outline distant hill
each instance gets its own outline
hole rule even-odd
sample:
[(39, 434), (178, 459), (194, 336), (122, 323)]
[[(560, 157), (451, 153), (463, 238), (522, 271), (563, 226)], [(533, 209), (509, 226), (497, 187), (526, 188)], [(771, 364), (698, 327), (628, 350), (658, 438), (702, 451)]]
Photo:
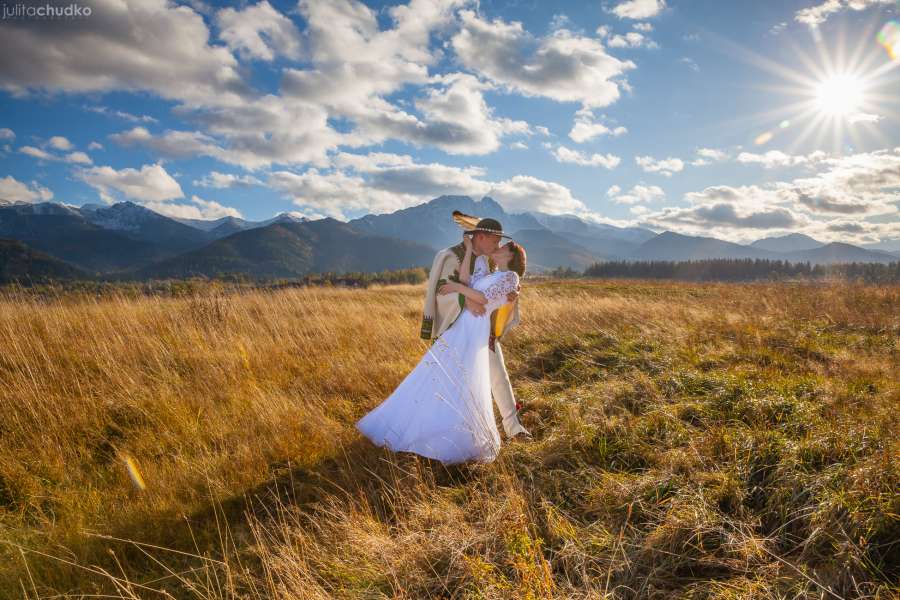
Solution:
[(212, 276), (239, 272), (254, 278), (292, 278), (316, 272), (378, 271), (430, 265), (434, 252), (432, 248), (412, 242), (365, 234), (347, 224), (331, 218), (302, 222), (280, 222), (239, 232), (211, 243), (201, 248), (135, 271), (129, 274), (129, 278), (175, 278), (193, 276)]
[(131, 268), (161, 259), (173, 253), (153, 242), (134, 239), (119, 231), (115, 231), (90, 222), (75, 208), (56, 203), (46, 202), (33, 204), (20, 202), (0, 204), (0, 238), (19, 240), (31, 247), (90, 272), (107, 272)]
[(287, 213), (280, 213), (274, 217), (261, 221), (251, 221), (231, 216), (227, 216), (212, 220), (181, 218), (175, 218), (178, 222), (209, 233), (213, 239), (219, 239), (240, 231), (261, 227), (280, 222), (304, 222), (310, 220), (304, 217), (300, 217)]
[(174, 254), (197, 248), (215, 239), (210, 232), (188, 225), (129, 201), (109, 205), (89, 204), (81, 206), (78, 211), (88, 221), (107, 230), (116, 231), (132, 239), (149, 242), (157, 245), (165, 250)]
[(848, 244), (838, 242), (834, 242), (815, 249), (789, 253), (789, 259), (797, 261), (808, 261), (813, 263), (824, 264), (855, 262), (867, 262), (886, 263), (896, 261), (897, 257), (885, 252), (872, 251)]
[(525, 247), (529, 271), (540, 271), (551, 270), (559, 266), (582, 270), (597, 261), (597, 256), (589, 250), (565, 237), (546, 229), (519, 230), (513, 234), (515, 239)]
[(822, 242), (803, 234), (797, 233), (793, 233), (782, 236), (762, 238), (749, 245), (756, 248), (778, 252), (788, 252), (808, 250), (818, 248), (824, 245)]
[(0, 239), (0, 284), (5, 284), (17, 281), (23, 283), (33, 283), (65, 279), (89, 279), (90, 275), (77, 268), (44, 253), (30, 248), (25, 244), (17, 240)]
[(707, 237), (696, 236), (688, 236), (666, 231), (646, 241), (627, 257), (633, 260), (656, 260), (679, 261), (719, 258), (778, 258), (777, 253)]

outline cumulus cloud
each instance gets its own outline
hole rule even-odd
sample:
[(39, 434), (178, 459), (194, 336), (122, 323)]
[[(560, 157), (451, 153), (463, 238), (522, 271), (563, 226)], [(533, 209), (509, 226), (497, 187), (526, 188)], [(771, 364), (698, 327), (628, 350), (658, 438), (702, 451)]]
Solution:
[(101, 166), (81, 170), (78, 177), (96, 189), (104, 201), (108, 203), (115, 203), (115, 191), (130, 199), (145, 203), (154, 202), (161, 202), (183, 197), (183, 192), (177, 181), (159, 164), (143, 165), (141, 169), (127, 168), (117, 170), (107, 166)]
[(616, 80), (635, 67), (633, 62), (620, 60), (607, 53), (600, 39), (579, 36), (566, 29), (557, 29), (547, 36), (538, 38), (525, 30), (520, 22), (506, 22), (500, 19), (486, 21), (471, 10), (460, 11), (461, 29), (451, 40), (452, 46), (462, 64), (506, 88), (528, 96), (541, 96), (564, 102), (575, 101), (589, 107), (607, 106), (619, 99), (621, 82)]
[(684, 167), (684, 162), (680, 159), (676, 158), (656, 159), (650, 156), (635, 156), (636, 164), (641, 167), (643, 171), (650, 173), (658, 173), (669, 178), (673, 173), (682, 171)]
[[(885, 223), (865, 221), (866, 218), (897, 214), (900, 210), (900, 199), (895, 191), (900, 188), (900, 148), (839, 157), (819, 157), (811, 165), (817, 172), (809, 176), (761, 185), (735, 186), (711, 186), (684, 196), (690, 207), (667, 207), (659, 211), (642, 213), (639, 222), (648, 226), (663, 227), (676, 227), (691, 234), (712, 235), (726, 239), (744, 238), (743, 230), (802, 231), (820, 239), (854, 239), (859, 242), (872, 241), (890, 236)], [(619, 195), (621, 191), (616, 188), (607, 193), (611, 197)]]
[(729, 157), (728, 153), (722, 150), (711, 148), (701, 148), (697, 150), (697, 157), (690, 164), (694, 166), (705, 166), (715, 162), (721, 162), (727, 160)]
[(894, 4), (895, 0), (824, 0), (823, 2), (807, 8), (802, 9), (796, 12), (794, 17), (796, 21), (811, 26), (817, 26), (825, 22), (831, 16), (839, 12), (849, 9), (857, 11), (861, 11), (873, 6)]
[(603, 155), (596, 153), (589, 156), (576, 150), (570, 149), (563, 146), (559, 146), (551, 152), (557, 161), (563, 163), (572, 163), (584, 166), (597, 166), (612, 169), (620, 164), (621, 158), (612, 154)]
[(664, 199), (666, 194), (659, 186), (648, 186), (639, 184), (632, 187), (629, 191), (625, 192), (617, 185), (611, 186), (607, 191), (607, 196), (614, 202), (618, 204), (630, 204), (647, 203)]
[(220, 32), (219, 37), (234, 51), (244, 58), (272, 61), (278, 54), (297, 61), (301, 56), (301, 40), (299, 31), (290, 19), (273, 8), (267, 0), (248, 6), (241, 10), (230, 8), (225, 8), (217, 12), (215, 20)]
[[(81, 164), (92, 164), (92, 161), (86, 153), (79, 151), (72, 152), (65, 154), (54, 154), (40, 148), (29, 146), (24, 146), (19, 148), (19, 152), (40, 160), (53, 161), (58, 161)], [(54, 146), (53, 139), (57, 140), (54, 147), (61, 147), (72, 148), (71, 144), (66, 139), (56, 135), (47, 145)]]
[(0, 140), (12, 140), (16, 138), (15, 134), (13, 130), (8, 128), (0, 128)]
[(114, 90), (147, 90), (169, 99), (194, 102), (201, 105), (231, 103), (247, 94), (248, 89), (239, 74), (237, 61), (227, 48), (209, 44), (209, 32), (202, 17), (188, 7), (163, 0), (91, 0), (92, 16), (86, 19), (52, 20), (8, 20), (4, 22), (0, 50), (5, 56), (28, 56), (28, 60), (7, 60), (0, 63), (0, 88), (15, 94), (24, 94), (31, 90), (79, 92), (100, 92)]
[(615, 137), (627, 133), (627, 129), (622, 126), (611, 128), (604, 124), (595, 120), (594, 113), (588, 108), (584, 107), (576, 112), (574, 124), (568, 135), (571, 139), (577, 143), (582, 143), (599, 136), (608, 135)]
[(560, 184), (525, 175), (518, 175), (493, 185), (488, 194), (502, 204), (508, 212), (539, 211), (554, 214), (575, 214), (581, 216), (591, 213), (584, 203), (574, 197), (568, 188)]
[(66, 138), (62, 136), (52, 136), (47, 143), (51, 148), (64, 151), (73, 149), (73, 146), (70, 141)]
[(415, 100), (415, 106), (425, 118), (421, 119), (381, 100), (372, 100), (365, 110), (356, 114), (354, 118), (360, 126), (360, 131), (350, 136), (352, 145), (370, 145), (391, 138), (401, 139), (418, 146), (427, 145), (435, 146), (451, 154), (485, 154), (499, 149), (503, 136), (533, 133), (527, 122), (501, 118), (496, 118), (484, 98), (483, 91), (491, 87), (471, 75), (462, 73), (452, 73), (434, 78), (436, 84), (426, 89), (423, 96)]
[(693, 232), (705, 232), (709, 226), (723, 226), (729, 228), (771, 229), (776, 228), (791, 228), (805, 225), (806, 221), (788, 209), (781, 207), (775, 207), (759, 209), (740, 209), (731, 203), (722, 202), (688, 207), (667, 207), (657, 212), (644, 215), (645, 222), (664, 227), (674, 224), (689, 226)]
[(326, 164), (328, 152), (337, 148), (342, 136), (327, 125), (328, 112), (323, 108), (273, 95), (268, 95), (251, 102), (225, 109), (212, 109), (196, 112), (184, 108), (175, 111), (196, 122), (209, 132), (169, 130), (155, 136), (143, 126), (109, 136), (120, 145), (139, 145), (153, 149), (163, 157), (178, 158), (201, 155), (210, 156), (229, 164), (237, 165), (252, 170), (270, 166), (274, 163), (284, 164), (305, 163)]
[(271, 174), (268, 184), (292, 200), (304, 214), (319, 214), (344, 219), (352, 214), (390, 212), (425, 202), (438, 195), (459, 194), (477, 197), (489, 194), (509, 211), (539, 210), (555, 214), (569, 213), (592, 216), (592, 212), (563, 185), (529, 176), (520, 175), (498, 182), (484, 180), (485, 171), (477, 167), (453, 167), (436, 163), (417, 163), (411, 156), (386, 153), (357, 154), (342, 152), (335, 155), (331, 169), (309, 169), (302, 173), (278, 171)]
[(11, 202), (27, 202), (32, 203), (51, 200), (54, 192), (34, 181), (29, 184), (20, 181), (9, 175), (0, 179), (0, 200)]
[(19, 148), (19, 152), (38, 159), (43, 160), (56, 160), (57, 157), (41, 149), (31, 146), (24, 146)]
[(191, 204), (153, 201), (143, 203), (144, 206), (161, 214), (176, 218), (183, 218), (212, 220), (228, 216), (242, 218), (242, 214), (236, 208), (225, 206), (215, 201), (204, 199), (192, 194)]
[(826, 156), (825, 152), (817, 151), (807, 155), (789, 155), (777, 150), (772, 150), (762, 154), (757, 154), (746, 152), (741, 152), (737, 157), (737, 162), (748, 164), (759, 164), (767, 169), (779, 167), (785, 167), (811, 164), (823, 160)]
[(666, 4), (665, 0), (628, 0), (618, 4), (610, 11), (621, 19), (648, 19), (656, 16), (666, 8)]
[(638, 48), (642, 47), (649, 48), (658, 48), (658, 44), (640, 32), (632, 31), (625, 34), (616, 34), (609, 37), (607, 43), (609, 47), (618, 48)]

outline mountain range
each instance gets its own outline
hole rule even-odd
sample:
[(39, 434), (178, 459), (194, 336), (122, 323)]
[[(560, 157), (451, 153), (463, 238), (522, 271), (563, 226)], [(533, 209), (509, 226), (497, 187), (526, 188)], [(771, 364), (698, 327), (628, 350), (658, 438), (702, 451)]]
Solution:
[(786, 260), (824, 264), (842, 262), (890, 262), (898, 260), (900, 253), (837, 242), (823, 243), (803, 234), (769, 237), (744, 245), (707, 237), (655, 231), (637, 227), (625, 228), (589, 221), (573, 215), (555, 215), (539, 212), (509, 213), (489, 196), (477, 201), (467, 196), (444, 196), (388, 214), (370, 215), (344, 222), (329, 218), (311, 220), (285, 212), (265, 221), (250, 221), (230, 216), (214, 220), (171, 218), (129, 201), (109, 205), (86, 204), (79, 207), (52, 202), (32, 203), (0, 201), (0, 239), (16, 241), (15, 245), (6, 244), (0, 258), (0, 273), (23, 273), (23, 264), (60, 278), (99, 277), (122, 279), (170, 278), (240, 273), (253, 278), (293, 278), (316, 272), (377, 271), (421, 266), (428, 267), (436, 250), (458, 243), (461, 232), (451, 217), (452, 210), (499, 220), (509, 234), (526, 247), (530, 271), (543, 271), (562, 266), (581, 270), (601, 260), (692, 260), (721, 258)]

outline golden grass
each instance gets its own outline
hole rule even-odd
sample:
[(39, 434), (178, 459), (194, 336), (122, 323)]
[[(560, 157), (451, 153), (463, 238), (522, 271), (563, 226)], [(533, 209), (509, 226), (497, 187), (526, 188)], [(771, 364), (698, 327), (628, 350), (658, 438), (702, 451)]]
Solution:
[(900, 288), (853, 285), (703, 284), (574, 280), (533, 283), (523, 291), (522, 322), (503, 345), (509, 370), (535, 442), (507, 444), (493, 465), (448, 467), (409, 455), (392, 455), (361, 440), (352, 423), (390, 393), (426, 350), (418, 335), (422, 286), (373, 287), (366, 290), (310, 288), (199, 295), (187, 298), (64, 297), (47, 301), (17, 293), (0, 297), (0, 598), (106, 593), (124, 597), (243, 598), (402, 598), (889, 597), (898, 579), (898, 423), (900, 355)]

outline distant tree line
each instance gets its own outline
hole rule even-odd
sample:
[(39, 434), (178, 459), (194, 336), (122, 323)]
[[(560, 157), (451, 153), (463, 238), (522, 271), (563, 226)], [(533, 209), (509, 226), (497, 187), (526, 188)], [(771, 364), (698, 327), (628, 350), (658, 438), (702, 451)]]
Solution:
[(0, 284), (0, 296), (26, 295), (30, 298), (57, 298), (64, 295), (70, 297), (74, 295), (100, 297), (112, 295), (128, 297), (149, 296), (167, 296), (180, 297), (242, 289), (275, 289), (289, 287), (332, 286), (363, 288), (379, 284), (419, 284), (427, 280), (427, 270), (422, 267), (397, 270), (384, 270), (380, 272), (353, 272), (341, 273), (331, 272), (312, 274), (299, 278), (290, 278), (259, 280), (242, 273), (229, 273), (210, 278), (200, 277), (161, 279), (150, 279), (146, 281), (89, 279), (51, 279), (40, 281), (20, 279)]
[[(859, 280), (869, 283), (900, 283), (900, 261), (888, 263), (868, 263), (812, 264), (808, 262), (794, 262), (782, 260), (756, 259), (703, 259), (687, 261), (608, 261), (595, 263), (586, 268), (582, 276), (594, 278), (628, 278), (671, 279), (691, 281), (751, 281), (758, 280), (835, 279)], [(575, 270), (558, 268), (548, 274), (561, 277), (574, 277)]]

